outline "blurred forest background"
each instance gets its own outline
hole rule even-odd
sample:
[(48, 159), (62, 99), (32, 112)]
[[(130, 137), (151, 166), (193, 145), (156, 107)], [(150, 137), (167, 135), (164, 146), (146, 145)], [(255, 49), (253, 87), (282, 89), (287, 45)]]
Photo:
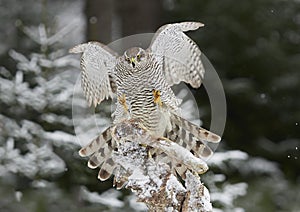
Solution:
[[(120, 192), (112, 189), (112, 180), (103, 183), (97, 180), (97, 171), (86, 168), (86, 160), (79, 157), (77, 152), (79, 147), (74, 133), (72, 115), (72, 98), (74, 85), (80, 73), (78, 57), (68, 54), (68, 49), (79, 43), (89, 40), (97, 40), (106, 44), (125, 36), (138, 33), (155, 32), (158, 27), (166, 23), (194, 20), (205, 23), (205, 27), (189, 34), (196, 42), (215, 68), (223, 83), (227, 99), (227, 121), (223, 139), (214, 156), (209, 162), (210, 171), (201, 178), (211, 192), (211, 198), (216, 211), (300, 211), (300, 98), (300, 2), (296, 0), (217, 1), (181, 0), (97, 0), (25, 0), (0, 0), (0, 186), (0, 211), (121, 211), (145, 211), (145, 206), (136, 203), (134, 196), (124, 189)], [(196, 97), (204, 126), (210, 126), (210, 105), (204, 88), (192, 91)], [(110, 123), (108, 118), (101, 118), (103, 126)], [(79, 100), (78, 105), (85, 103)]]

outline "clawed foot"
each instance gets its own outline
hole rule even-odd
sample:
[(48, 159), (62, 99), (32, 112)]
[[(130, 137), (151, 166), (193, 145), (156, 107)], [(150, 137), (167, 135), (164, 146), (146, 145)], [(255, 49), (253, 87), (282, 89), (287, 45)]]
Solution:
[(154, 103), (159, 104), (157, 105), (162, 106), (161, 96), (161, 92), (159, 90), (155, 90), (155, 89), (151, 92), (153, 92), (154, 99)]

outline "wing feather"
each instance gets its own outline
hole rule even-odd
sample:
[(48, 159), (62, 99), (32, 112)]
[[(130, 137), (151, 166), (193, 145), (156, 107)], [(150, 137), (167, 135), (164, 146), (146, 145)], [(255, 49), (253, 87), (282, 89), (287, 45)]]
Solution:
[(93, 104), (95, 106), (105, 99), (108, 99), (109, 97), (113, 97), (113, 93), (115, 92), (114, 71), (115, 64), (116, 62), (117, 54), (103, 44), (96, 42), (89, 42), (82, 44), (78, 45), (69, 50), (70, 53), (82, 53), (81, 60), (81, 70), (82, 68), (81, 77), (81, 83), (84, 93), (89, 104), (90, 107)]
[(168, 24), (163, 26), (159, 28), (151, 43), (149, 48), (158, 61), (163, 64), (163, 68), (164, 72), (167, 82), (171, 85), (177, 84), (182, 81), (189, 83), (192, 87), (196, 88), (200, 87), (205, 72), (204, 67), (201, 60), (201, 52), (197, 44), (186, 35), (185, 36), (184, 32), (197, 29), (205, 25), (199, 22), (182, 22), (180, 23)]

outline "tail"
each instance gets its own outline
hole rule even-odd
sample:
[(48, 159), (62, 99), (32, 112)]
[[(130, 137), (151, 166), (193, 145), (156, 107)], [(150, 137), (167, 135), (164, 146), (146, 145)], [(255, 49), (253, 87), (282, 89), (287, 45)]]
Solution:
[[(170, 117), (172, 129), (167, 133), (166, 137), (171, 140), (175, 142), (185, 148), (189, 150), (196, 156), (200, 158), (206, 158), (210, 157), (213, 153), (212, 149), (205, 143), (207, 142), (216, 143), (220, 142), (221, 138), (217, 135), (188, 121), (175, 114), (171, 113), (171, 117)], [(185, 173), (189, 168), (184, 165), (180, 163), (176, 163), (176, 161), (172, 161), (164, 152), (155, 152), (155, 161), (163, 162), (169, 165), (174, 175), (178, 174), (182, 179), (185, 179)]]
[(189, 150), (196, 155), (196, 156), (201, 157), (207, 158), (213, 154), (213, 152), (211, 149), (205, 142), (217, 143), (221, 140), (220, 136), (217, 135), (188, 121), (181, 117), (172, 113), (171, 116), (171, 121), (172, 129), (171, 131), (167, 133), (167, 137), (171, 140), (178, 143), (179, 144)]
[(114, 140), (111, 136), (111, 127), (110, 127), (92, 141), (91, 143), (84, 147), (79, 151), (79, 155), (82, 157), (86, 156), (90, 156), (90, 158), (88, 162), (88, 167), (94, 169), (98, 167), (100, 167), (100, 172), (99, 170), (98, 178), (102, 181), (106, 180), (111, 176), (113, 172), (116, 167), (116, 165), (111, 156), (112, 156), (112, 152), (116, 146), (116, 144)]
[(109, 127), (102, 133), (94, 139), (86, 146), (80, 149), (79, 154), (82, 157), (89, 156), (96, 152), (97, 151), (108, 141), (112, 139), (111, 132), (111, 128), (113, 127)]

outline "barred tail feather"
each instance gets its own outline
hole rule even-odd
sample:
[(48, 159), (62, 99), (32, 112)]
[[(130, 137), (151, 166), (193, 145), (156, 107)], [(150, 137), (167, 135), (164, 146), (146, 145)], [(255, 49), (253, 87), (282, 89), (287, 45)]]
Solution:
[(176, 125), (179, 127), (181, 127), (187, 131), (191, 133), (197, 138), (201, 140), (202, 140), (213, 143), (219, 143), (221, 139), (221, 137), (214, 133), (209, 131), (190, 122), (179, 116), (172, 113), (171, 116), (171, 121)]
[(86, 146), (80, 149), (79, 154), (82, 157), (89, 156), (91, 155), (101, 148), (106, 142), (112, 138), (111, 135), (111, 126), (110, 128), (106, 129), (102, 134), (98, 136), (94, 139)]
[(181, 146), (189, 150), (195, 155), (198, 157), (205, 158), (207, 158), (213, 154), (213, 152), (208, 145), (207, 145), (200, 140), (191, 133), (187, 131), (181, 127), (175, 125), (171, 131), (167, 134), (167, 137), (171, 140), (175, 142)]
[(110, 158), (113, 150), (115, 146), (115, 142), (111, 139), (111, 140), (105, 143), (103, 147), (102, 147), (96, 152), (91, 156), (88, 162), (88, 167), (94, 169), (98, 167), (105, 161), (109, 158)]
[(116, 166), (116, 165), (112, 158), (108, 158), (103, 164), (98, 174), (98, 179), (101, 179), (99, 180), (104, 181), (108, 179), (112, 175), (114, 170)]
[(213, 154), (213, 152), (209, 146), (204, 142), (206, 141), (216, 143), (220, 141), (220, 137), (219, 136), (192, 123), (172, 113), (171, 117), (171, 121), (172, 129), (171, 131), (167, 133), (167, 137), (171, 140), (177, 143), (185, 148), (189, 150), (198, 157), (207, 158)]

